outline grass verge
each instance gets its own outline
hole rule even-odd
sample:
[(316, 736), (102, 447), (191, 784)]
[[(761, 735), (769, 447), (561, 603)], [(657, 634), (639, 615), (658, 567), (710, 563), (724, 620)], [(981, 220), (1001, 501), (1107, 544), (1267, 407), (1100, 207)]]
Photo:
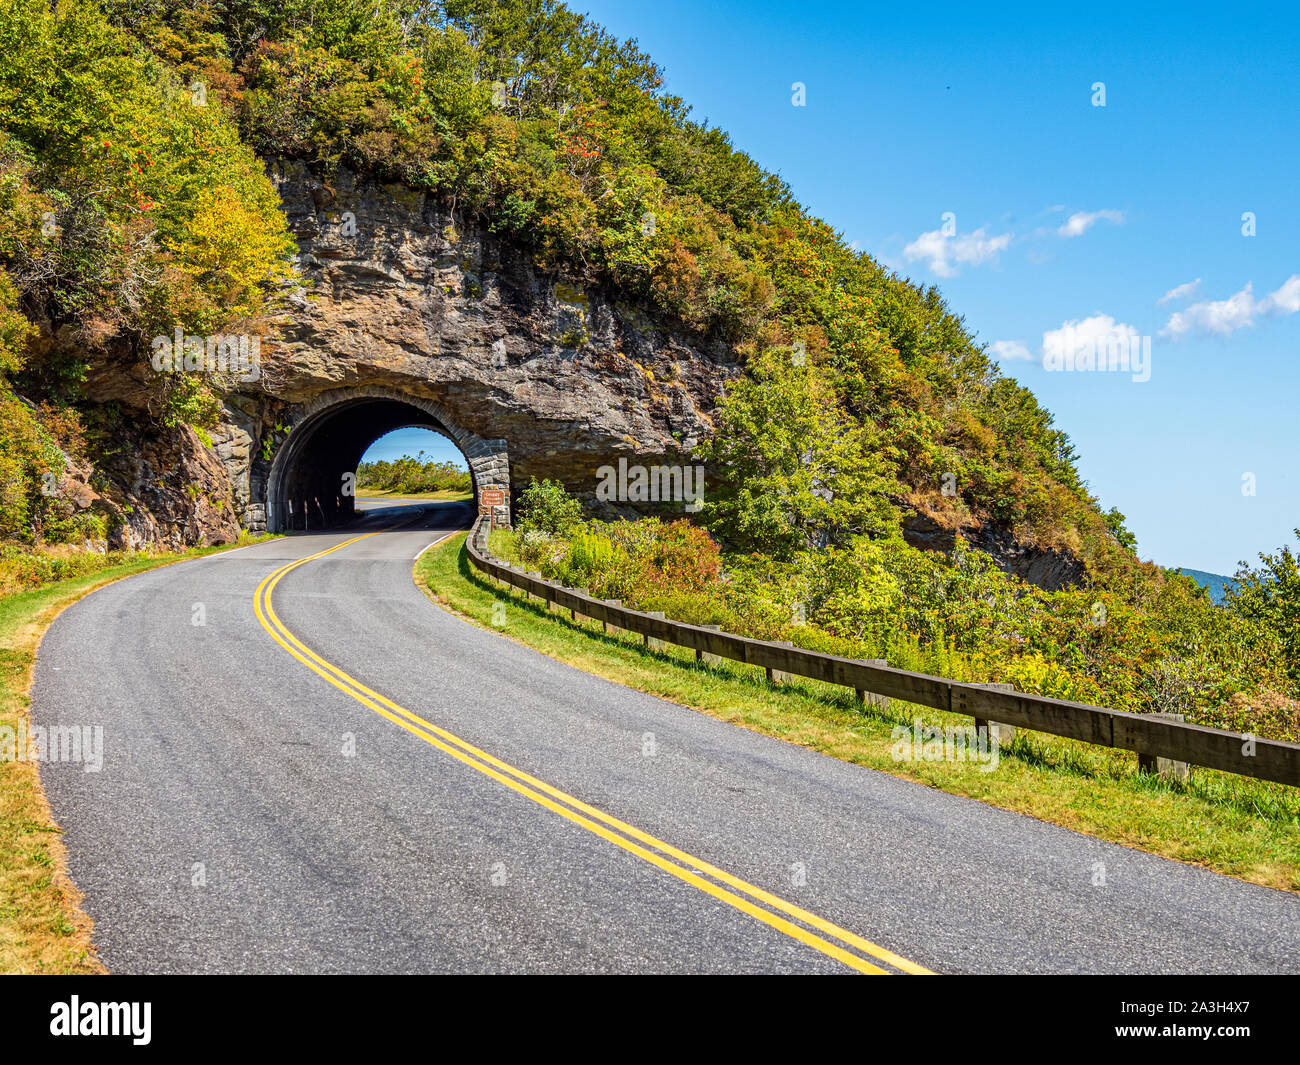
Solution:
[[(65, 853), (40, 782), (37, 763), (22, 760), (0, 761), (0, 973), (88, 974), (105, 972), (91, 945), (91, 920), (80, 910), (80, 894), (67, 875)], [(64, 608), (101, 586), (142, 571), (227, 549), (211, 546), (182, 553), (138, 558), (91, 573), (0, 598), (0, 728), (16, 729), (28, 720), (29, 695), (37, 647), (46, 629)], [(232, 546), (242, 546), (258, 539), (249, 537)]]
[(376, 499), (401, 499), (458, 501), (467, 502), (473, 500), (473, 493), (468, 490), (449, 489), (430, 492), (409, 493), (383, 490), (365, 489), (357, 488), (356, 493), (356, 498)]
[[(894, 728), (919, 718), (927, 725), (966, 727), (970, 718), (895, 701), (884, 707), (859, 707), (846, 689), (802, 679), (780, 687), (769, 686), (762, 670), (734, 662), (708, 667), (697, 664), (691, 651), (673, 647), (661, 652), (647, 651), (637, 635), (605, 635), (599, 623), (574, 621), (489, 580), (471, 568), (461, 533), (426, 552), (416, 565), (416, 579), (436, 601), (464, 617), (570, 665), (717, 718), (840, 759), (1061, 825), (1084, 833), (1278, 889), (1300, 891), (1300, 790), (1195, 767), (1186, 783), (1138, 772), (1134, 755), (1022, 730), (1010, 745), (1002, 747), (996, 770), (986, 772), (974, 762), (896, 761)], [(504, 603), (504, 625), (493, 625), (495, 603)]]

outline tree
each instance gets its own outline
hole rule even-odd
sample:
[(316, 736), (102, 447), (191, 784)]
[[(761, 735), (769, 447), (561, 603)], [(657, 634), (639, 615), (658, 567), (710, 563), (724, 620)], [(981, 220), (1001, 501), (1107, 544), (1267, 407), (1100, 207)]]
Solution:
[(1113, 538), (1126, 550), (1132, 553), (1136, 551), (1137, 539), (1126, 527), (1126, 516), (1115, 507), (1113, 507), (1103, 515), (1107, 528)]
[(872, 431), (844, 411), (820, 368), (793, 358), (787, 349), (774, 349), (750, 362), (748, 375), (732, 383), (714, 416), (715, 434), (701, 453), (722, 483), (709, 492), (704, 509), (706, 524), (723, 539), (744, 550), (761, 551), (788, 559), (797, 550), (847, 543), (856, 534), (887, 531), (898, 519), (887, 493), (895, 482), (884, 459), (875, 451)]
[[(1277, 635), (1284, 649), (1284, 666), (1291, 679), (1300, 680), (1300, 558), (1285, 545), (1275, 554), (1259, 553), (1261, 565), (1254, 569), (1242, 560), (1235, 575), (1236, 585), (1229, 588), (1225, 605), (1229, 610), (1257, 623)], [(1300, 540), (1300, 527), (1294, 533)]]

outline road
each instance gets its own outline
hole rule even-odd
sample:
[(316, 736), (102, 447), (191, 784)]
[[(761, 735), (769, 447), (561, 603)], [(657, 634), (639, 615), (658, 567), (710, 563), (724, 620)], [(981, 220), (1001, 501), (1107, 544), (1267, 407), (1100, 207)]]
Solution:
[(151, 571), (105, 587), (64, 611), (41, 642), (33, 690), (34, 722), (104, 728), (103, 769), (49, 762), (41, 773), (105, 965), (117, 972), (730, 972), (1145, 973), (1300, 972), (1300, 900), (825, 757), (580, 672), (442, 611), (413, 584), (413, 558), (466, 520), (463, 504), (383, 502), (347, 531), (295, 536)]

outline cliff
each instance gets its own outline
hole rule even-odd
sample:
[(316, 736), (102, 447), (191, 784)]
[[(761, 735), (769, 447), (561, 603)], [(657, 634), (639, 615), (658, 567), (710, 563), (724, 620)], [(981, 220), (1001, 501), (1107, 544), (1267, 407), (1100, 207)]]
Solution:
[[(418, 423), (451, 435), (469, 455), (479, 485), (519, 489), (533, 477), (555, 479), (592, 502), (600, 468), (624, 457), (643, 464), (688, 462), (694, 446), (711, 432), (709, 413), (728, 379), (741, 371), (727, 344), (702, 342), (597, 288), (583, 288), (541, 273), (525, 250), (479, 226), (462, 226), (435, 198), (400, 185), (375, 182), (344, 169), (327, 181), (300, 162), (287, 161), (270, 168), (298, 247), (299, 286), (286, 293), (280, 310), (259, 332), (261, 359), (254, 381), (227, 378), (222, 414), (208, 444), (189, 427), (164, 427), (151, 415), (155, 400), (146, 361), (125, 351), (95, 366), (86, 385), (92, 400), (122, 403), (121, 448), (100, 463), (113, 491), (82, 498), (114, 512), (116, 545), (213, 543), (232, 540), (241, 528), (291, 527), (336, 519), (346, 503), (338, 491), (339, 478), (380, 431)], [(1085, 568), (1067, 552), (1043, 551), (1018, 543), (1006, 531), (987, 526), (963, 534), (1007, 570), (1050, 589), (1081, 580)], [(917, 516), (904, 523), (905, 536), (919, 547), (950, 550), (954, 532)], [(296, 472), (286, 467), (286, 444), (297, 433)], [(315, 473), (305, 468), (334, 448)], [(615, 506), (608, 513), (635, 513), (632, 506)]]

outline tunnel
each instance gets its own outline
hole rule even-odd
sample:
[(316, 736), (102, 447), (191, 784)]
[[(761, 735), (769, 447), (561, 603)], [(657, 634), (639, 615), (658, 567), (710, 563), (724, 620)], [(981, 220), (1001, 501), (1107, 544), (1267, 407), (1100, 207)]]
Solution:
[(505, 513), (492, 512), (499, 524), (508, 524), (509, 475), (504, 440), (486, 440), (462, 428), (438, 403), (419, 397), (406, 397), (381, 389), (354, 389), (328, 394), (299, 411), (274, 458), (265, 491), (266, 527), (269, 532), (306, 531), (334, 527), (354, 517), (356, 500), (349, 488), (359, 462), (373, 441), (394, 430), (411, 427), (430, 429), (450, 439), (466, 457), (476, 500), (486, 487), (501, 490)]

